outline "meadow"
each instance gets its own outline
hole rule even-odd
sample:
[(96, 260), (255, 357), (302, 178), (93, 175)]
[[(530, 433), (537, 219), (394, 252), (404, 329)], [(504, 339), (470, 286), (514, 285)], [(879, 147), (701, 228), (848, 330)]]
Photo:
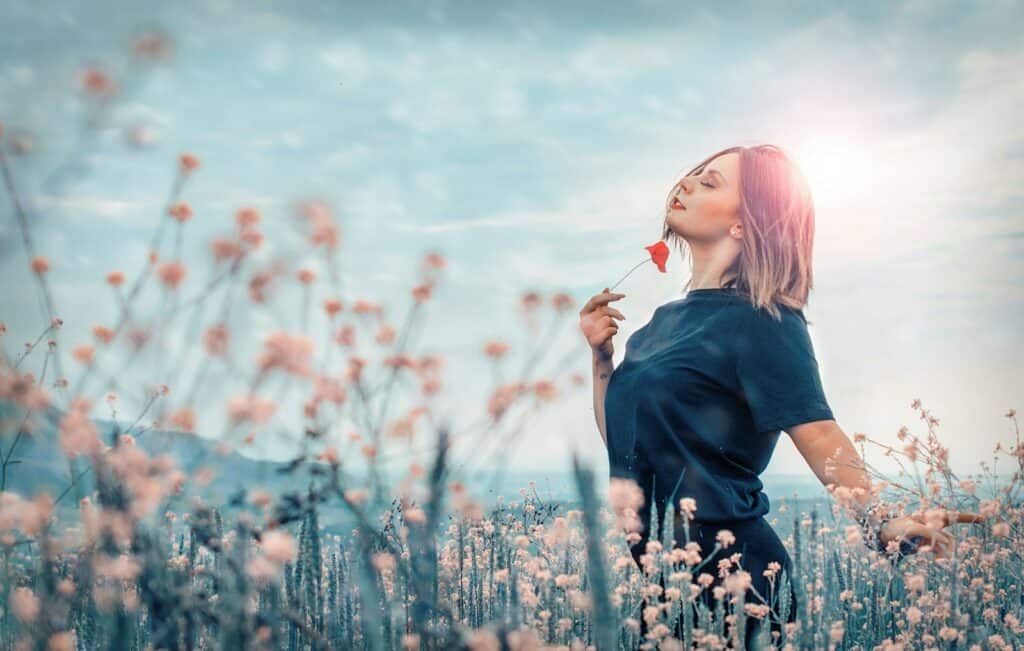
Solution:
[[(748, 594), (749, 577), (725, 534), (712, 558), (661, 532), (648, 541), (642, 570), (633, 562), (628, 546), (637, 539), (635, 487), (613, 480), (604, 492), (594, 470), (577, 460), (572, 469), (575, 500), (548, 500), (528, 484), (515, 499), (483, 503), (449, 453), (454, 436), (510, 444), (535, 415), (587, 381), (578, 373), (539, 377), (532, 372), (546, 345), (525, 354), (527, 373), (519, 380), (498, 382), (470, 427), (450, 422), (432, 408), (441, 391), (458, 391), (458, 381), (444, 378), (442, 357), (410, 349), (411, 333), (430, 329), (419, 316), (443, 280), (446, 257), (432, 250), (407, 266), (413, 271), (403, 324), (394, 326), (384, 306), (343, 289), (338, 264), (343, 236), (330, 206), (321, 200), (297, 200), (289, 219), (306, 246), (304, 256), (263, 260), (264, 216), (257, 206), (239, 205), (224, 235), (206, 243), (207, 263), (190, 267), (182, 258), (194, 209), (186, 197), (190, 179), (203, 172), (200, 154), (183, 152), (176, 161), (166, 211), (156, 216), (149, 253), (134, 276), (112, 267), (105, 278), (120, 310), (110, 315), (60, 312), (52, 261), (19, 189), (31, 143), (5, 141), (0, 123), (4, 210), (15, 218), (26, 273), (38, 305), (3, 303), (4, 311), (39, 309), (44, 317), (28, 342), (2, 340), (0, 455), (0, 649), (715, 649), (753, 647), (796, 649), (1015, 649), (1024, 645), (1024, 594), (1021, 485), (1024, 480), (1024, 449), (1015, 410), (1005, 413), (1016, 439), (999, 445), (976, 477), (957, 477), (939, 434), (939, 420), (916, 400), (910, 403), (924, 431), (901, 427), (892, 442), (856, 435), (865, 458), (883, 454), (902, 468), (894, 478), (873, 474), (888, 487), (884, 497), (906, 513), (928, 514), (940, 508), (982, 512), (990, 521), (983, 526), (956, 525), (957, 545), (950, 558), (935, 558), (927, 547), (901, 558), (870, 552), (834, 500), (794, 500), (778, 507), (776, 525), (794, 562), (793, 575), (773, 574), (773, 586), (792, 582), (798, 598), (797, 618), (774, 640), (768, 623), (790, 615), (769, 596)], [(271, 467), (272, 480), (249, 488), (244, 470), (228, 469), (220, 457), (272, 436), (288, 436), (297, 453), (291, 461)], [(253, 330), (228, 327), (237, 314), (267, 309), (284, 291), (301, 296), (300, 324), (253, 340)], [(126, 368), (172, 340), (186, 346), (163, 359), (127, 421), (115, 417), (133, 390), (118, 383)], [(520, 299), (524, 313), (562, 319), (575, 317), (571, 296), (528, 291)], [(82, 92), (102, 113), (116, 96), (117, 85), (101, 69), (82, 74)], [(383, 470), (384, 451), (414, 439), (430, 441), (395, 477)], [(303, 427), (286, 435), (276, 425), (286, 399), (301, 409)], [(133, 57), (158, 59), (165, 45), (152, 34), (134, 42)], [(61, 329), (71, 321), (92, 321), (92, 341), (66, 342)], [(480, 350), (497, 366), (510, 360), (509, 347), (498, 337)], [(195, 445), (168, 452), (168, 430), (196, 439)], [(213, 409), (226, 416), (223, 432), (202, 426), (203, 415)], [(206, 397), (220, 395), (226, 376), (233, 382), (229, 399), (211, 406)], [(760, 620), (757, 640), (741, 639), (747, 618)], [(226, 473), (237, 490), (207, 491)], [(1009, 462), (1012, 476), (998, 474), (999, 460)], [(311, 330), (329, 333), (324, 342), (313, 342)], [(713, 591), (713, 610), (699, 597)]]

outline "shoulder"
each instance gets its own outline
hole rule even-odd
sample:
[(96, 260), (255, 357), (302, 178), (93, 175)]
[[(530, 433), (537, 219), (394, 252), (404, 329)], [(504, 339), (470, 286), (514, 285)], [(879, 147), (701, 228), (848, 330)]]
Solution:
[(802, 327), (807, 324), (806, 318), (802, 309), (793, 308), (780, 303), (775, 303), (774, 305), (778, 312), (778, 316), (774, 315), (766, 308), (753, 306), (748, 303), (750, 315), (749, 320), (756, 327), (790, 327), (797, 326)]
[(790, 328), (796, 326), (802, 328), (808, 323), (802, 309), (793, 308), (778, 302), (774, 303), (776, 314), (767, 308), (753, 305), (750, 301), (745, 300), (740, 303), (742, 313), (739, 317), (746, 329), (767, 329)]
[(801, 340), (808, 337), (807, 321), (802, 309), (797, 309), (777, 303), (778, 316), (774, 315), (766, 308), (753, 306), (748, 301), (743, 308), (743, 313), (738, 317), (737, 343), (741, 347), (747, 345), (763, 344), (767, 342), (778, 342), (796, 339)]

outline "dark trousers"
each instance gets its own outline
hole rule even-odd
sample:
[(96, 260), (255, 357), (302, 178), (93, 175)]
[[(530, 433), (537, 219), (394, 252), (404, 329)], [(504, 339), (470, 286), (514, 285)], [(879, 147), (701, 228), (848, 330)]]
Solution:
[[(783, 568), (788, 578), (792, 576), (792, 561), (777, 534), (764, 517), (748, 520), (717, 523), (679, 522), (675, 530), (676, 546), (682, 548), (686, 545), (685, 526), (689, 528), (689, 541), (700, 544), (702, 561), (707, 561), (690, 579), (695, 583), (700, 573), (708, 573), (716, 579), (696, 598), (714, 613), (716, 603), (712, 592), (715, 586), (723, 585), (724, 579), (718, 575), (718, 562), (740, 551), (739, 566), (731, 564), (730, 573), (741, 569), (750, 573), (752, 588), (763, 597), (764, 602), (749, 588), (745, 594), (745, 604), (767, 604), (772, 608), (770, 631), (778, 631), (778, 641), (784, 638), (783, 623), (778, 620), (783, 599), (790, 601), (786, 622), (796, 622), (797, 599), (789, 578), (783, 586), (780, 580)], [(748, 615), (745, 628), (746, 645), (749, 650), (763, 620)], [(735, 536), (735, 542), (727, 548), (720, 549), (711, 556), (716, 544), (716, 535), (720, 529), (728, 529)], [(774, 577), (775, 587), (773, 596), (770, 580), (762, 574), (773, 560), (782, 566)], [(646, 538), (630, 548), (633, 559), (643, 571), (638, 558), (645, 552)], [(637, 615), (641, 623), (641, 637), (645, 636), (649, 628), (642, 616), (643, 603)], [(682, 615), (673, 634), (682, 639)], [(726, 621), (724, 630), (727, 637), (731, 634), (730, 625)], [(723, 612), (732, 595), (724, 595)], [(696, 607), (691, 604), (693, 619), (696, 623)], [(660, 583), (665, 586), (665, 572), (663, 571)], [(775, 642), (775, 635), (768, 642)], [(689, 597), (684, 593), (684, 601)]]

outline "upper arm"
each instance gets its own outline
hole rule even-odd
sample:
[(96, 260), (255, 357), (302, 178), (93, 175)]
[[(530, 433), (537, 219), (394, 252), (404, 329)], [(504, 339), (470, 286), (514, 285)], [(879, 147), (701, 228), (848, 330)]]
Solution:
[(792, 440), (796, 448), (808, 462), (813, 462), (816, 454), (816, 444), (821, 441), (830, 437), (835, 432), (840, 430), (837, 423), (831, 419), (803, 423), (789, 427), (785, 430)]
[(797, 312), (782, 308), (782, 321), (776, 321), (766, 312), (752, 311), (736, 335), (736, 372), (738, 384), (758, 432), (789, 430), (801, 424), (834, 419), (823, 388), (813, 347), (805, 322)]

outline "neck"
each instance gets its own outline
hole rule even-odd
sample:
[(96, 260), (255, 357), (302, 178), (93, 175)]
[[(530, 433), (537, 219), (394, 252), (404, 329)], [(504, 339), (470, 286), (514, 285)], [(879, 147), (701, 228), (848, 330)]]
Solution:
[(727, 276), (726, 271), (740, 252), (735, 247), (727, 246), (728, 240), (715, 247), (709, 247), (690, 244), (693, 262), (692, 278), (689, 289), (707, 289), (720, 288), (728, 281), (736, 276), (730, 272)]

